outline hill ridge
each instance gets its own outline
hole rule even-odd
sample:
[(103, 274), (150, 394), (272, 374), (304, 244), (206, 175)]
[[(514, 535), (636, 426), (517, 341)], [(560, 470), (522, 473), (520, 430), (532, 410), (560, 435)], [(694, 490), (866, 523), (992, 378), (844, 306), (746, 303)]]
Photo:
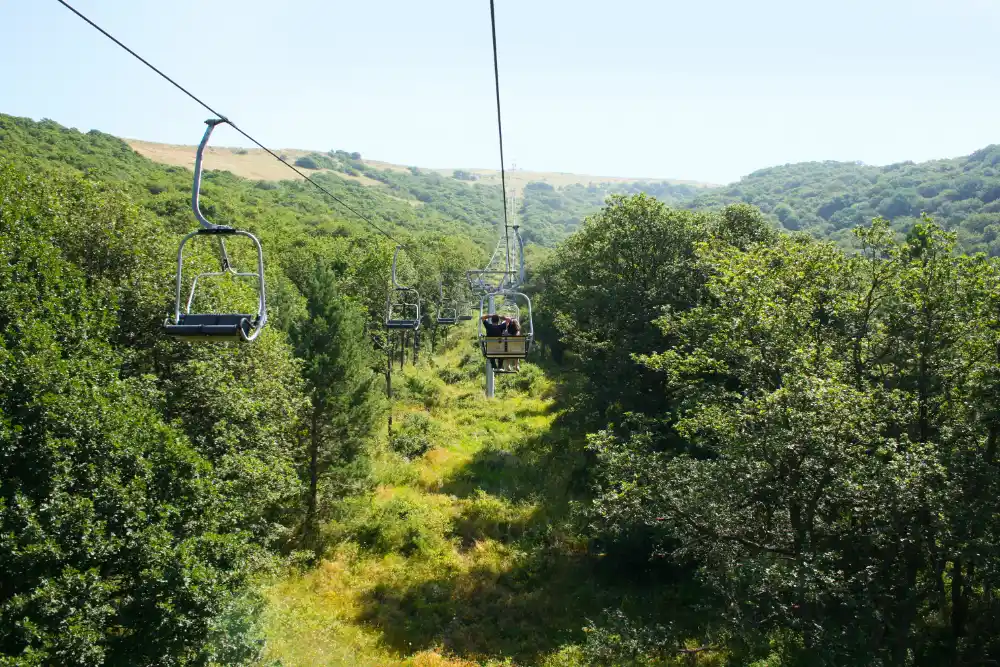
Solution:
[[(688, 179), (652, 177), (611, 176), (559, 171), (541, 171), (514, 169), (507, 171), (508, 182), (520, 193), (527, 182), (543, 182), (558, 187), (571, 184), (626, 183), (660, 182), (708, 188), (720, 187), (720, 184)], [(225, 158), (225, 169), (239, 176), (261, 180), (273, 180), (298, 179), (299, 177), (280, 165), (264, 150), (222, 146), (210, 146), (208, 153), (218, 158)], [(121, 137), (130, 147), (148, 159), (173, 166), (193, 166), (196, 145), (173, 144)], [(416, 167), (421, 171), (438, 173), (445, 176), (451, 176), (457, 172), (478, 176), (477, 182), (492, 184), (494, 180), (499, 184), (499, 170), (471, 167)], [(412, 166), (374, 159), (361, 158), (361, 162), (373, 168), (407, 172)], [(292, 160), (315, 154), (326, 155), (327, 151), (292, 148), (281, 148), (274, 151)], [(272, 176), (258, 176), (263, 173)]]

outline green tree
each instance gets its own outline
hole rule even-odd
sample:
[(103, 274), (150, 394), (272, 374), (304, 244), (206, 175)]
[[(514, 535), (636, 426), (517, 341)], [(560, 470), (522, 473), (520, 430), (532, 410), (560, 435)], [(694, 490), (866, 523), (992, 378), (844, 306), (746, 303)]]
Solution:
[(303, 539), (307, 546), (318, 549), (318, 525), (330, 500), (362, 489), (370, 474), (366, 445), (385, 407), (379, 375), (372, 369), (377, 360), (366, 332), (364, 311), (357, 303), (342, 296), (338, 288), (336, 274), (325, 264), (317, 264), (306, 291), (310, 318), (296, 324), (291, 333), (297, 354), (304, 362), (303, 373), (308, 384), (310, 404), (304, 438), (304, 454), (300, 463), (307, 486)]
[[(101, 257), (116, 247), (112, 235), (89, 250), (89, 266), (75, 254), (66, 234), (92, 235), (109, 222), (101, 217), (103, 195), (74, 181), (49, 183), (0, 164), (0, 330), (0, 570), (0, 665), (24, 665), (249, 664), (259, 656), (251, 635), (241, 634), (217, 641), (226, 615), (245, 606), (258, 549), (231, 515), (211, 462), (198, 454), (181, 431), (165, 423), (157, 410), (164, 400), (152, 376), (122, 377), (126, 359), (111, 346), (117, 340), (122, 299), (115, 282), (100, 275)], [(115, 194), (104, 201), (110, 211), (128, 208)], [(66, 257), (76, 258), (93, 272), (90, 276)]]
[(546, 290), (542, 301), (554, 312), (554, 322), (564, 342), (580, 360), (580, 368), (589, 379), (594, 403), (613, 412), (659, 403), (661, 379), (634, 364), (632, 354), (653, 351), (663, 338), (653, 322), (666, 308), (683, 310), (697, 301), (702, 280), (693, 263), (696, 243), (708, 237), (710, 218), (703, 214), (672, 210), (654, 198), (641, 194), (628, 197), (612, 195), (600, 213), (588, 219), (580, 231), (562, 245), (546, 273)]
[(660, 418), (689, 446), (683, 451), (662, 448), (653, 431), (622, 437), (607, 430), (591, 438), (604, 474), (595, 511), (608, 525), (646, 524), (679, 543), (679, 551), (701, 562), (701, 574), (723, 600), (732, 650), (764, 658), (782, 636), (785, 664), (938, 664), (995, 660), (997, 619), (988, 602), (998, 586), (989, 539), (1000, 528), (992, 508), (1000, 477), (995, 464), (995, 405), (1000, 327), (995, 316), (1000, 268), (981, 257), (954, 257), (954, 238), (927, 221), (917, 224), (905, 242), (898, 243), (884, 220), (857, 232), (860, 252), (848, 258), (831, 245), (785, 238), (741, 251), (727, 244), (708, 243), (698, 254), (710, 275), (703, 304), (659, 321), (674, 346), (640, 360), (664, 374), (671, 409)]

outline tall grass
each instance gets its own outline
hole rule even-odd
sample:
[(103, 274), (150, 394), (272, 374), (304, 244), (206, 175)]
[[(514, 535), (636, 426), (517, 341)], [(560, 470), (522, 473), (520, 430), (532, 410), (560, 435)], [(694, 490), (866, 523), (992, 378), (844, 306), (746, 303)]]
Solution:
[(540, 665), (544, 667), (579, 667), (586, 664), (583, 627), (606, 607), (647, 606), (649, 593), (631, 589), (600, 573), (600, 559), (591, 554), (572, 510), (571, 477), (581, 463), (579, 451), (552, 424), (558, 413), (555, 397), (556, 384), (539, 367), (523, 362), (521, 374), (498, 376), (497, 399), (483, 397), (483, 363), (468, 335), (402, 371), (394, 412), (394, 437), (384, 433), (375, 458), (376, 492), (369, 497), (347, 499), (324, 531), (333, 546), (315, 569), (290, 572), (269, 589), (267, 663), (294, 666), (330, 665), (444, 667)]

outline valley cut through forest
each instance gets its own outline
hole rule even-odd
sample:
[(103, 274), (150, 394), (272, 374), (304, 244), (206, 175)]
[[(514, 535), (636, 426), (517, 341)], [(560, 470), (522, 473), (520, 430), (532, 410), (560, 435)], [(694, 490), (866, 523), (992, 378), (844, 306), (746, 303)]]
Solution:
[[(386, 299), (396, 245), (301, 181), (248, 179), (206, 164), (200, 208), (209, 219), (253, 232), (266, 250), (268, 324), (253, 343), (188, 343), (163, 336), (163, 320), (173, 313), (177, 244), (193, 227), (190, 169), (148, 160), (115, 136), (0, 115), (0, 573), (0, 665), (266, 665), (803, 667), (817, 665), (991, 665), (1000, 659), (1000, 461), (1000, 265), (995, 257), (998, 147), (927, 165), (802, 164), (766, 169), (718, 189), (677, 183), (525, 184), (519, 205), (537, 343), (519, 373), (498, 375), (495, 398), (484, 397), (484, 364), (473, 322), (436, 326), (452, 302), (473, 313), (467, 269), (486, 266), (496, 238), (501, 189), (487, 178), (374, 165), (347, 151), (307, 153), (315, 179), (406, 244), (398, 259), (399, 281), (420, 291), (423, 323), (420, 355), (392, 360), (392, 398), (386, 396)], [(197, 308), (253, 310), (258, 294), (248, 282), (219, 275), (199, 283)], [(193, 270), (218, 266), (213, 245), (185, 256)], [(227, 246), (234, 263), (253, 261), (256, 251), (234, 239)]]

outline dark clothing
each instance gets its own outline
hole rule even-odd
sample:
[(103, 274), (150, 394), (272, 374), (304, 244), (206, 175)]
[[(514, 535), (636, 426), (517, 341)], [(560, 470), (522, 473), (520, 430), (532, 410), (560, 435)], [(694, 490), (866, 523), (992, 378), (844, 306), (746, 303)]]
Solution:
[(499, 324), (494, 324), (489, 320), (484, 321), (484, 326), (487, 336), (494, 337), (505, 335), (507, 328), (507, 321), (501, 320)]
[[(498, 337), (506, 334), (508, 322), (504, 319), (500, 319), (499, 323), (495, 324), (489, 319), (485, 319), (483, 323), (486, 335), (492, 337)], [(489, 358), (490, 363), (495, 370), (500, 370), (502, 365), (502, 359)]]

